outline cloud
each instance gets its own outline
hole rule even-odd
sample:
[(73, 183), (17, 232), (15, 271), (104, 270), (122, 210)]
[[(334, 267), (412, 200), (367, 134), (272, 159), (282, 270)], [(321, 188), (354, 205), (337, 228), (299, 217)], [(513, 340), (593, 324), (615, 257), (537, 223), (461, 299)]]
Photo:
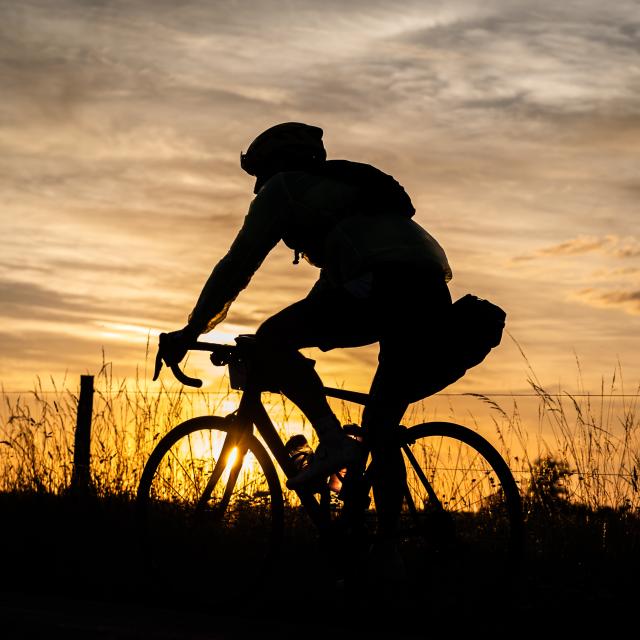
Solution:
[(601, 238), (584, 236), (579, 237), (548, 247), (539, 250), (539, 255), (578, 255), (602, 249), (602, 248), (611, 244), (612, 240), (616, 241), (610, 237)]
[(62, 294), (30, 282), (10, 281), (0, 281), (0, 298), (2, 302), (0, 314), (6, 317), (29, 318), (36, 314), (40, 316), (47, 315), (51, 318), (59, 318), (75, 314), (86, 314), (86, 300), (73, 294)]
[(640, 276), (640, 267), (620, 267), (622, 268), (604, 269), (599, 269), (593, 272), (593, 277), (605, 280), (609, 280), (613, 278), (624, 279), (631, 279)]
[(516, 263), (529, 261), (547, 256), (577, 256), (597, 252), (612, 257), (621, 259), (632, 258), (640, 256), (640, 241), (632, 235), (621, 238), (615, 235), (607, 235), (605, 236), (578, 236), (554, 245), (541, 248), (532, 253), (513, 257), (512, 262)]
[[(583, 264), (612, 271), (623, 259), (626, 267), (640, 254), (637, 236), (625, 236), (637, 221), (637, 163), (640, 61), (638, 3), (624, 0), (606, 6), (595, 0), (555, 2), (451, 0), (447, 3), (319, 0), (284, 3), (279, 0), (102, 2), (81, 0), (0, 1), (0, 172), (2, 176), (3, 255), (0, 259), (0, 294), (7, 299), (3, 345), (23, 334), (22, 318), (41, 318), (36, 330), (55, 335), (59, 355), (67, 339), (73, 364), (94, 358), (102, 326), (169, 327), (183, 322), (211, 270), (231, 242), (250, 201), (252, 180), (238, 169), (238, 154), (262, 128), (287, 119), (307, 120), (323, 126), (330, 155), (371, 162), (396, 175), (420, 206), (416, 219), (434, 233), (449, 253), (460, 291), (472, 285), (503, 298), (509, 309), (527, 306), (528, 331), (538, 332), (537, 316), (548, 317), (567, 292), (593, 283), (574, 280)], [(280, 247), (270, 256), (248, 290), (235, 303), (228, 319), (240, 327), (254, 327), (265, 317), (302, 296), (316, 275), (310, 269), (292, 269), (290, 253)], [(358, 369), (360, 355), (328, 354), (339, 370)], [(634, 301), (610, 298), (598, 303), (633, 308)], [(522, 269), (504, 270), (509, 254)], [(32, 368), (50, 366), (33, 353)], [(547, 335), (566, 341), (554, 324)], [(118, 356), (126, 359), (127, 345), (118, 343)], [(533, 288), (543, 292), (529, 309)], [(617, 282), (618, 293), (636, 289)], [(534, 264), (523, 287), (527, 261)]]
[[(525, 2), (451, 2), (444, 5), (408, 2), (400, 8), (393, 2), (299, 2), (294, 9), (273, 0), (258, 2), (207, 2), (194, 0), (175, 6), (165, 2), (126, 3), (115, 6), (61, 0), (44, 4), (26, 0), (15, 7), (7, 3), (3, 12), (5, 65), (0, 67), (0, 79), (12, 90), (4, 111), (23, 123), (25, 119), (75, 123), (108, 136), (113, 125), (128, 130), (142, 126), (145, 106), (153, 104), (153, 121), (170, 130), (190, 131), (203, 146), (221, 135), (237, 135), (229, 125), (249, 118), (276, 119), (281, 112), (315, 113), (328, 120), (335, 114), (353, 120), (365, 112), (370, 119), (401, 111), (405, 122), (429, 117), (432, 123), (478, 128), (483, 122), (501, 125), (507, 113), (519, 119), (601, 111), (614, 102), (636, 109), (639, 101), (629, 77), (638, 61), (638, 32), (631, 19), (635, 4), (621, 1), (604, 13), (596, 2), (561, 5), (549, 3), (534, 8)], [(207, 105), (228, 119), (218, 128), (207, 123)], [(461, 116), (465, 111), (474, 115), (474, 121)]]
[(632, 2), (619, 2), (611, 13), (605, 11), (595, 2), (573, 3), (533, 5), (527, 2), (489, 2), (477, 11), (449, 23), (430, 25), (401, 35), (402, 41), (432, 55), (427, 60), (444, 81), (440, 85), (440, 92), (448, 101), (470, 109), (486, 109), (505, 114), (554, 118), (563, 115), (605, 111), (615, 102), (618, 110), (626, 103), (628, 112), (637, 112), (640, 97), (630, 81), (628, 64), (638, 64), (640, 37), (636, 21), (632, 21), (638, 7)]
[(634, 238), (628, 238), (621, 242), (620, 246), (616, 247), (613, 253), (616, 257), (623, 258), (631, 258), (640, 256), (640, 241)]
[(588, 288), (577, 292), (577, 298), (588, 305), (600, 308), (618, 308), (623, 310), (632, 315), (640, 315), (640, 289), (628, 290), (621, 290), (605, 291)]

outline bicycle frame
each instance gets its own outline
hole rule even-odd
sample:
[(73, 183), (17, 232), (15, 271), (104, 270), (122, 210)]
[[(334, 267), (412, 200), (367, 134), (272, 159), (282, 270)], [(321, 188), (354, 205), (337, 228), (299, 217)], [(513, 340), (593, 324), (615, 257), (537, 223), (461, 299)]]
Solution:
[[(264, 441), (268, 449), (288, 479), (294, 476), (298, 472), (261, 400), (261, 390), (249, 387), (244, 390), (238, 409), (232, 414), (236, 419), (236, 426), (226, 437), (219, 457), (221, 461), (226, 461), (234, 446), (239, 451), (232, 466), (227, 484), (229, 496), (224, 495), (219, 507), (224, 509), (239, 473), (246, 450), (243, 444), (244, 434), (252, 434), (254, 426)], [(322, 531), (330, 524), (327, 514), (313, 492), (301, 490), (296, 492), (303, 506), (316, 526)], [(352, 401), (365, 405), (368, 394), (325, 387), (326, 396)], [(200, 499), (198, 507), (202, 508), (206, 503), (213, 488), (224, 470), (225, 462), (216, 466)]]
[[(203, 511), (227, 464), (228, 457), (236, 447), (237, 455), (231, 467), (224, 494), (218, 506), (222, 513), (226, 508), (242, 466), (242, 462), (247, 449), (243, 442), (244, 434), (252, 434), (254, 425), (268, 449), (288, 479), (295, 475), (297, 471), (273, 423), (269, 417), (261, 401), (262, 389), (251, 381), (251, 376), (247, 376), (249, 381), (240, 387), (243, 391), (238, 409), (232, 414), (236, 419), (236, 427), (229, 431), (222, 448), (219, 459), (205, 488), (197, 504), (196, 511)], [(303, 506), (318, 529), (322, 531), (330, 525), (330, 515), (312, 491), (297, 490), (297, 494)], [(211, 362), (216, 365), (230, 365), (238, 346), (198, 342), (191, 349), (211, 352)], [(366, 405), (369, 398), (368, 394), (329, 387), (323, 387), (326, 396), (359, 404)], [(421, 475), (421, 480), (426, 487), (432, 505), (442, 511), (442, 506), (431, 486), (407, 446), (403, 443), (402, 447), (411, 463)], [(185, 384), (198, 387), (202, 384), (200, 380), (186, 376), (176, 364), (170, 367), (176, 378)], [(405, 484), (405, 495), (410, 511), (415, 513), (415, 506), (408, 489)], [(159, 361), (157, 357), (155, 377), (159, 371)], [(370, 478), (366, 479), (369, 488), (371, 485)]]

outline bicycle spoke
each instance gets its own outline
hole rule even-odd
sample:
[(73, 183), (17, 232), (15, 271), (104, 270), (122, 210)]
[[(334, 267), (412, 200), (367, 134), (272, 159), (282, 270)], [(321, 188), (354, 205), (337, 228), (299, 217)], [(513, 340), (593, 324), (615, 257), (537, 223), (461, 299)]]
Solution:
[[(189, 434), (187, 441), (188, 441), (190, 458), (192, 464), (193, 466), (194, 456), (192, 446), (191, 438), (192, 434)], [(199, 495), (200, 490), (196, 483), (194, 477), (194, 486), (196, 490), (196, 494), (197, 492)]]
[[(460, 504), (460, 500), (464, 506), (464, 498), (472, 491), (476, 490), (475, 483), (476, 481), (472, 478), (470, 482), (468, 482), (468, 489), (464, 495), (459, 495), (459, 491), (462, 484), (468, 477), (471, 472), (471, 468), (470, 466), (479, 457), (479, 453), (476, 452), (472, 462), (468, 465), (465, 464), (463, 468), (464, 473), (461, 476), (459, 481), (456, 486), (452, 491), (451, 496), (458, 496), (457, 500), (455, 504)], [(456, 468), (459, 468), (459, 460), (462, 450), (462, 446), (458, 450), (458, 458)], [(452, 473), (452, 478), (454, 477)]]
[[(474, 456), (469, 464), (461, 464), (461, 450), (456, 451), (456, 459), (454, 465), (450, 466), (435, 465), (432, 470), (433, 474), (431, 482), (427, 480), (426, 474), (421, 470), (415, 458), (408, 457), (423, 486), (428, 492), (439, 472), (444, 472), (443, 478), (447, 478), (448, 490), (439, 494), (436, 501), (445, 500), (449, 509), (465, 508), (470, 508), (477, 504), (481, 504), (482, 498), (472, 501), (467, 501), (466, 498), (479, 488), (480, 482), (468, 477), (472, 474), (476, 473), (480, 475), (485, 474), (487, 470), (475, 466), (480, 455), (474, 451)], [(426, 454), (426, 446), (421, 447), (426, 459), (438, 457)], [(440, 438), (437, 450), (442, 455), (443, 439)]]
[[(464, 505), (465, 498), (469, 495), (474, 491), (480, 491), (479, 488), (480, 484), (486, 484), (481, 480), (470, 483), (469, 489), (464, 494), (460, 495), (459, 499)], [(470, 507), (477, 504), (482, 504), (484, 498), (480, 497), (474, 502), (469, 502), (468, 505)], [(486, 471), (482, 473), (486, 473)]]
[(191, 482), (194, 486), (196, 493), (199, 493), (199, 489), (196, 484), (194, 479), (192, 478), (190, 474), (185, 468), (181, 461), (177, 455), (173, 450), (170, 450), (169, 453), (174, 458), (177, 463), (182, 469), (185, 475)]
[(174, 493), (176, 494), (181, 501), (186, 502), (186, 499), (183, 494), (182, 494), (167, 480), (164, 477), (160, 476), (160, 480)]
[[(450, 474), (451, 482), (449, 492), (450, 499), (454, 498), (457, 487), (454, 488), (454, 482), (455, 474)], [(456, 459), (454, 463), (454, 468), (458, 468), (460, 465), (460, 459), (462, 452), (462, 447), (458, 446), (456, 453)], [(466, 475), (466, 466), (464, 472), (463, 477), (460, 481), (461, 483)]]

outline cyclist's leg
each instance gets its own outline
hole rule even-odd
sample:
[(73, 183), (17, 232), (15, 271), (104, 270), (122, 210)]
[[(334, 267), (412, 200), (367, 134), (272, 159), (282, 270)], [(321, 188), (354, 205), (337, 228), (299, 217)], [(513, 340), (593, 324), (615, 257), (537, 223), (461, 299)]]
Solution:
[(331, 288), (312, 295), (284, 309), (264, 322), (256, 333), (258, 375), (267, 376), (278, 384), (285, 395), (297, 405), (308, 418), (322, 439), (323, 434), (338, 430), (339, 422), (326, 400), (321, 379), (306, 359), (299, 353), (299, 349), (309, 347), (319, 347), (324, 350), (340, 347), (354, 347), (374, 343), (378, 338), (376, 331), (370, 326), (372, 315), (369, 301), (356, 298), (343, 289)]
[(396, 530), (404, 495), (405, 468), (396, 430), (409, 403), (430, 394), (419, 390), (430, 388), (431, 383), (425, 385), (423, 381), (436, 378), (439, 359), (435, 354), (442, 332), (442, 323), (451, 304), (451, 296), (441, 275), (418, 270), (406, 265), (387, 265), (374, 273), (374, 302), (382, 322), (380, 346), (379, 365), (370, 390), (370, 398), (363, 416), (363, 425), (369, 437), (373, 462), (373, 484), (380, 536), (391, 537)]
[(373, 488), (378, 520), (378, 534), (385, 538), (392, 537), (396, 530), (404, 496), (404, 478), (406, 473), (402, 454), (397, 441), (397, 433), (394, 427), (400, 423), (409, 403), (399, 395), (399, 390), (395, 384), (389, 384), (384, 368), (380, 367), (376, 373), (370, 391), (370, 399), (363, 413), (362, 425), (367, 435), (372, 456)]

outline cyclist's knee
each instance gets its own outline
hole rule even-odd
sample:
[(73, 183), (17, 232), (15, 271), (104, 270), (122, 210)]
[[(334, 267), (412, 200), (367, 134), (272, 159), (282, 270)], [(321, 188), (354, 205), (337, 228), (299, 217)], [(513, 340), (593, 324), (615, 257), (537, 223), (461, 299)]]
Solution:
[(272, 361), (275, 359), (280, 362), (287, 362), (290, 366), (292, 362), (304, 357), (298, 352), (298, 346), (295, 342), (291, 333), (290, 327), (285, 326), (276, 316), (265, 321), (258, 329), (255, 336), (256, 356), (261, 360), (267, 360)]
[(270, 318), (261, 324), (255, 334), (256, 346), (261, 350), (281, 350), (286, 347), (286, 332), (276, 318)]

